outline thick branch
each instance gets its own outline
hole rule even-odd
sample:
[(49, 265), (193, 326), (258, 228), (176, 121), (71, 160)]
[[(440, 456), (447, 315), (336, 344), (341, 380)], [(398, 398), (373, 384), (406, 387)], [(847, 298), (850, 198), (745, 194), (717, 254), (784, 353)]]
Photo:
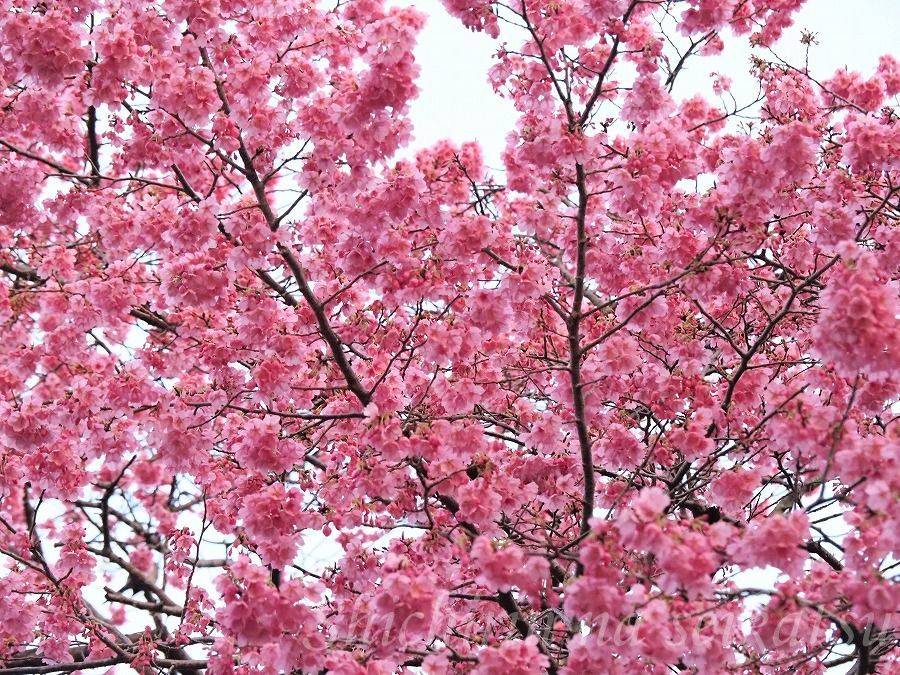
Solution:
[(302, 268), (290, 250), (282, 244), (278, 244), (278, 249), (288, 266), (298, 284), (300, 292), (312, 310), (316, 318), (320, 333), (328, 345), (334, 359), (345, 379), (348, 387), (363, 405), (368, 405), (371, 399), (371, 393), (364, 388), (349, 362), (343, 348), (343, 344), (331, 325), (329, 321), (324, 308), (315, 295), (308, 283)]
[(579, 445), (583, 476), (583, 508), (581, 522), (581, 534), (590, 531), (589, 522), (593, 514), (595, 494), (595, 478), (591, 443), (585, 415), (585, 407), (581, 374), (581, 361), (582, 353), (580, 328), (585, 287), (586, 251), (587, 246), (586, 223), (589, 196), (586, 183), (586, 175), (582, 164), (576, 163), (576, 182), (579, 196), (578, 209), (576, 219), (576, 271), (573, 285), (574, 295), (571, 313), (567, 321), (567, 329), (570, 359), (568, 368), (571, 381), (575, 422)]
[(99, 151), (100, 147), (97, 131), (97, 113), (96, 109), (93, 105), (88, 107), (87, 116), (87, 153), (90, 169), (91, 183), (95, 186), (99, 185), (101, 177)]

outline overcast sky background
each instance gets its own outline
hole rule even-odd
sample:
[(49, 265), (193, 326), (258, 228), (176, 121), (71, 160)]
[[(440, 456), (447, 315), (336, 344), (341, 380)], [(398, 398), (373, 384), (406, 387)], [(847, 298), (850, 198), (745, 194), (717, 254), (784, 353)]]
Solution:
[[(416, 57), (421, 67), (420, 92), (412, 107), (416, 147), (426, 147), (439, 140), (448, 138), (458, 142), (476, 140), (481, 143), (489, 166), (499, 167), (506, 134), (513, 128), (515, 117), (511, 104), (496, 95), (487, 81), (487, 74), (500, 43), (483, 34), (469, 31), (456, 19), (448, 15), (439, 0), (394, 0), (390, 4), (413, 6), (430, 16), (419, 38)], [(872, 72), (881, 54), (899, 51), (900, 0), (809, 0), (775, 49), (779, 56), (796, 65), (803, 65), (805, 48), (799, 42), (802, 29), (817, 33), (819, 44), (810, 51), (810, 69), (817, 79), (827, 79), (837, 68), (846, 67), (867, 74)], [(705, 91), (712, 97), (709, 72), (720, 72), (732, 78), (739, 102), (748, 102), (757, 90), (748, 74), (750, 50), (745, 37), (736, 39), (725, 33), (726, 51), (718, 57), (693, 57), (676, 83), (676, 97)], [(510, 35), (510, 45), (518, 46), (519, 35)], [(766, 50), (757, 50), (763, 58)]]

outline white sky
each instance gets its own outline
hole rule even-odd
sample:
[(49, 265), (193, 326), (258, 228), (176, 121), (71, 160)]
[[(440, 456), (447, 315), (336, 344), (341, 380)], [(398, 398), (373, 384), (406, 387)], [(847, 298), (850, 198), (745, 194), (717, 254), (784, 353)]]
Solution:
[[(412, 107), (416, 146), (425, 147), (446, 138), (459, 142), (473, 140), (481, 141), (488, 165), (497, 168), (507, 132), (513, 128), (515, 117), (512, 105), (496, 96), (487, 81), (487, 72), (500, 43), (483, 34), (467, 31), (459, 21), (447, 14), (439, 0), (395, 0), (390, 4), (414, 6), (430, 16), (420, 36), (416, 56), (421, 67), (420, 92)], [(795, 22), (776, 47), (778, 54), (795, 65), (803, 64), (804, 48), (798, 41), (802, 28), (817, 33), (819, 44), (810, 51), (810, 68), (816, 79), (827, 79), (834, 70), (845, 66), (869, 75), (881, 54), (899, 51), (900, 0), (809, 0)], [(757, 90), (747, 76), (750, 50), (744, 47), (746, 38), (733, 39), (725, 34), (726, 52), (715, 58), (694, 57), (679, 78), (675, 93), (711, 92), (708, 73), (716, 70), (734, 79), (736, 96), (743, 78), (748, 96)], [(511, 45), (519, 38), (510, 36)]]

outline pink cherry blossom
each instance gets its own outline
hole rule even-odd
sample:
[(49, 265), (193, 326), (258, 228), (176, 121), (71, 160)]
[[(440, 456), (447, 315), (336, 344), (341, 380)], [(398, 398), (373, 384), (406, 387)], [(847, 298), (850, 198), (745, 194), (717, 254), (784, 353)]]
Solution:
[(538, 637), (530, 636), (523, 640), (506, 641), (500, 648), (488, 648), (479, 654), (479, 666), (472, 672), (478, 675), (501, 675), (507, 673), (516, 673), (520, 675), (537, 675), (543, 672), (549, 663), (547, 657), (539, 652), (537, 645)]
[[(772, 673), (895, 672), (900, 530), (898, 119), (899, 65), (890, 55), (832, 72), (818, 67), (828, 37), (790, 31), (804, 0), (560, 0), (411, 2), (268, 0), (7, 0), (0, 4), (0, 651), (0, 673), (124, 669), (240, 675), (292, 673), (394, 674)], [(421, 76), (416, 43), (442, 11), (450, 41), (471, 30), (496, 56), (481, 74), (451, 49), (445, 56), (467, 81), (484, 81), (512, 114), (495, 158), (474, 138), (445, 139), (423, 148), (417, 95), (446, 84)], [(753, 53), (745, 69), (721, 74), (711, 55)], [(808, 62), (783, 61), (782, 35), (810, 50)], [(459, 101), (463, 125), (489, 110), (481, 99)]]
[(806, 556), (801, 549), (809, 535), (809, 520), (803, 512), (795, 512), (787, 516), (773, 516), (749, 523), (748, 528), (739, 541), (732, 544), (731, 550), (740, 563), (752, 567), (773, 565), (792, 575), (800, 574)]

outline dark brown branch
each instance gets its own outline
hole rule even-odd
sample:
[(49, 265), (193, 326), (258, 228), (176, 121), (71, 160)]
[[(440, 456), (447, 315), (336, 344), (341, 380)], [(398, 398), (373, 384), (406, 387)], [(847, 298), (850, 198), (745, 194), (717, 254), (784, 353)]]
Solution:
[(183, 612), (183, 607), (176, 605), (171, 605), (159, 602), (153, 602), (141, 601), (121, 593), (120, 594), (107, 588), (105, 596), (108, 601), (125, 605), (154, 613), (159, 613), (174, 616), (181, 616)]
[(164, 332), (177, 333), (176, 326), (169, 323), (166, 319), (155, 313), (146, 307), (135, 307), (130, 311), (130, 315)]
[(836, 571), (842, 571), (844, 567), (843, 563), (832, 554), (824, 548), (821, 542), (811, 541), (805, 542), (804, 546), (805, 550), (816, 555), (829, 565), (833, 569)]
[(91, 185), (96, 186), (100, 185), (101, 176), (99, 151), (100, 153), (100, 146), (97, 131), (97, 112), (95, 106), (91, 105), (87, 111), (87, 154), (90, 167)]
[[(316, 297), (306, 278), (301, 266), (289, 248), (279, 242), (277, 247), (298, 285), (301, 293), (315, 315), (320, 333), (328, 345), (334, 359), (345, 379), (350, 390), (364, 406), (369, 404), (372, 394), (363, 387), (350, 364), (344, 351), (344, 345), (329, 322), (323, 306)], [(265, 189), (265, 185), (255, 168), (252, 156), (242, 140), (239, 136), (239, 153), (242, 164), (242, 171), (253, 189), (257, 205), (270, 229), (276, 231), (281, 221), (281, 217), (277, 216), (270, 205)], [(200, 52), (202, 64), (212, 72), (218, 96), (225, 114), (229, 115), (231, 110), (224, 84), (215, 69), (206, 49), (201, 47)], [(264, 282), (269, 283), (265, 276), (260, 275)]]
[(343, 348), (343, 343), (337, 335), (330, 323), (323, 307), (316, 297), (308, 283), (302, 268), (290, 250), (285, 245), (278, 243), (278, 250), (286, 262), (299, 287), (300, 292), (315, 315), (320, 333), (330, 348), (331, 354), (344, 377), (350, 390), (363, 405), (368, 405), (371, 399), (371, 393), (363, 387), (347, 358)]
[[(620, 43), (620, 37), (618, 34), (614, 39), (608, 56), (603, 66), (598, 75), (594, 90), (586, 103), (583, 111), (577, 122), (577, 127), (582, 128), (586, 125), (593, 111), (594, 106), (602, 93), (602, 88), (617, 56)], [(639, 3), (638, 0), (632, 0), (623, 17), (623, 26), (627, 24), (633, 11)]]
[(753, 357), (766, 342), (774, 331), (776, 327), (789, 313), (797, 297), (809, 287), (816, 283), (819, 278), (839, 260), (839, 256), (835, 256), (819, 269), (808, 277), (792, 291), (779, 312), (770, 320), (754, 343), (744, 354), (728, 381), (728, 387), (722, 405), (722, 409), (728, 411), (737, 383), (748, 368)]
[(192, 201), (199, 203), (202, 199), (198, 193), (193, 188), (177, 164), (172, 164), (171, 167), (175, 175), (178, 182), (184, 191)]
[(586, 183), (587, 178), (583, 167), (580, 163), (576, 163), (576, 182), (579, 198), (576, 220), (576, 271), (574, 281), (574, 297), (571, 313), (567, 320), (567, 329), (570, 359), (568, 367), (571, 383), (575, 421), (583, 475), (583, 506), (581, 522), (581, 534), (590, 531), (589, 522), (593, 514), (595, 498), (595, 478), (591, 443), (585, 415), (585, 406), (581, 376), (581, 361), (582, 355), (580, 325), (582, 318), (582, 306), (584, 298), (587, 242), (586, 223), (589, 196)]
[(0, 270), (24, 280), (36, 283), (40, 283), (45, 281), (34, 269), (27, 266), (4, 262), (0, 262)]
[(84, 184), (88, 185), (92, 184), (92, 177), (88, 176), (83, 176), (72, 170), (53, 160), (48, 159), (26, 150), (20, 148), (0, 138), (0, 146), (1, 146), (16, 154), (40, 163), (55, 170), (60, 174), (75, 179)]
[(715, 31), (711, 31), (695, 41), (692, 39), (690, 46), (680, 58), (678, 62), (665, 81), (665, 85), (670, 93), (673, 89), (676, 78), (683, 69), (688, 58), (695, 52), (696, 48), (711, 38), (715, 35)]

